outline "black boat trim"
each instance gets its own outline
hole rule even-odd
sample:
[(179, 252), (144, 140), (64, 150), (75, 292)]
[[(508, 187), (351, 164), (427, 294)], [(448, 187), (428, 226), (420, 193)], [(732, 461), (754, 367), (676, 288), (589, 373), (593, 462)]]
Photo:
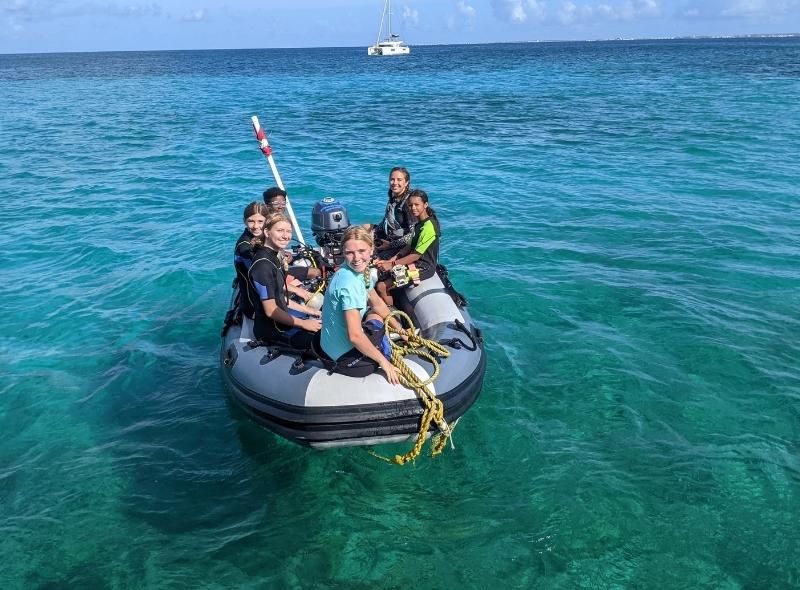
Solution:
[[(418, 399), (346, 406), (310, 407), (295, 406), (273, 400), (239, 384), (228, 372), (224, 371), (234, 398), (258, 423), (280, 435), (301, 444), (327, 443), (366, 438), (384, 438), (401, 435), (412, 435), (417, 432), (422, 408)], [(445, 418), (451, 422), (463, 415), (474, 403), (481, 391), (486, 360), (482, 353), (478, 367), (456, 387), (438, 396), (445, 405)], [(253, 402), (270, 410), (257, 408)]]

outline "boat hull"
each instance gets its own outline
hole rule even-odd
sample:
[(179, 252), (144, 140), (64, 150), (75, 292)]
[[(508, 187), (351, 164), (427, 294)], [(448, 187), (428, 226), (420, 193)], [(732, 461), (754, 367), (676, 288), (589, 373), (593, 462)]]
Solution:
[[(397, 442), (413, 439), (418, 434), (423, 405), (412, 390), (389, 384), (380, 372), (360, 379), (329, 373), (318, 360), (298, 362), (297, 357), (287, 354), (270, 355), (270, 348), (252, 346), (252, 323), (246, 318), (241, 326), (231, 326), (223, 339), (220, 356), (225, 383), (232, 398), (254, 421), (288, 440), (318, 449)], [(408, 291), (409, 297), (424, 337), (445, 343), (451, 355), (440, 360), (440, 375), (431, 387), (443, 403), (446, 420), (451, 423), (459, 418), (473, 405), (481, 390), (486, 364), (481, 334), (464, 308), (457, 307), (437, 275)], [(434, 370), (430, 362), (415, 356), (409, 356), (404, 360), (420, 378), (425, 379)]]
[(399, 42), (384, 42), (368, 47), (368, 55), (373, 56), (393, 56), (406, 55), (410, 54), (410, 47)]

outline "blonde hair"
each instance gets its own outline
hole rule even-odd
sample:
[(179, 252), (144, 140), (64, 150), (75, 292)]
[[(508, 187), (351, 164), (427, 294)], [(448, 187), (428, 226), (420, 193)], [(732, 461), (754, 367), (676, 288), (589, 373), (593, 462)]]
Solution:
[(291, 228), (291, 221), (287, 216), (281, 213), (272, 213), (267, 216), (263, 228), (264, 233), (260, 236), (254, 237), (251, 241), (251, 246), (265, 246), (267, 238), (267, 231), (280, 222), (284, 221), (290, 224)]
[(291, 225), (291, 221), (285, 214), (281, 213), (271, 213), (267, 215), (264, 226), (264, 230), (270, 229), (279, 222), (284, 221)]
[(342, 246), (350, 240), (358, 240), (363, 241), (368, 244), (370, 248), (374, 247), (374, 241), (372, 229), (372, 226), (368, 224), (363, 224), (365, 225), (352, 226), (345, 231), (342, 241)]

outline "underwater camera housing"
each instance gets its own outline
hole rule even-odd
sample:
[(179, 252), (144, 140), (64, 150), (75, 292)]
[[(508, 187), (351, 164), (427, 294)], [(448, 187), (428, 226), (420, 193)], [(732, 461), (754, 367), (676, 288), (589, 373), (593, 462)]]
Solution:
[(350, 225), (349, 216), (345, 207), (332, 197), (326, 197), (316, 203), (312, 211), (311, 220), (311, 230), (326, 262), (333, 266), (342, 264), (342, 242), (345, 231)]

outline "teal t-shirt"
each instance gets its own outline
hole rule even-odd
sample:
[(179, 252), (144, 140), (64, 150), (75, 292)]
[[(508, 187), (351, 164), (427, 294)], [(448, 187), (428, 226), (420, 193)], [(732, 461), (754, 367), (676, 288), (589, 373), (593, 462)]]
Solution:
[(362, 320), (367, 310), (367, 287), (362, 273), (357, 273), (350, 269), (347, 265), (343, 265), (333, 276), (326, 291), (322, 311), (321, 345), (326, 354), (335, 360), (354, 347), (348, 337), (344, 311), (351, 309), (357, 309)]

